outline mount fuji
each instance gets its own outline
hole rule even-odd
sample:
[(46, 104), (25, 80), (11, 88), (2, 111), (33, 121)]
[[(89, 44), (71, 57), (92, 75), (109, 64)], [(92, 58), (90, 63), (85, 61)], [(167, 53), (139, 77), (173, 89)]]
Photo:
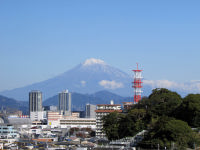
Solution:
[(23, 87), (11, 90), (1, 92), (0, 94), (13, 98), (24, 101), (28, 101), (28, 93), (32, 90), (38, 90), (42, 91), (43, 95), (43, 99), (47, 99), (66, 89), (67, 89), (71, 92), (86, 93), (90, 94), (96, 92), (104, 90), (111, 91), (109, 92), (115, 93), (122, 96), (131, 96), (133, 92), (132, 86), (131, 84), (132, 80), (133, 80), (131, 76), (116, 68), (112, 67), (104, 62), (103, 60), (91, 58), (71, 69), (53, 78), (37, 83)]
[[(13, 98), (22, 101), (28, 101), (28, 95), (31, 90), (38, 90), (42, 91), (44, 100), (54, 96), (60, 92), (67, 89), (71, 92), (83, 94), (92, 94), (101, 91), (105, 91), (105, 90), (110, 92), (124, 97), (128, 97), (133, 96), (133, 92), (132, 85), (133, 77), (122, 71), (105, 63), (103, 60), (91, 58), (82, 63), (67, 71), (53, 78), (27, 86), (11, 90), (4, 91), (0, 92), (0, 94), (10, 98)], [(189, 82), (179, 83), (174, 81), (164, 80), (143, 80), (143, 86), (142, 90), (143, 90), (142, 96), (148, 96), (154, 88), (167, 88), (170, 90), (178, 92), (181, 96), (185, 96), (189, 93), (200, 93), (200, 80), (193, 80)]]

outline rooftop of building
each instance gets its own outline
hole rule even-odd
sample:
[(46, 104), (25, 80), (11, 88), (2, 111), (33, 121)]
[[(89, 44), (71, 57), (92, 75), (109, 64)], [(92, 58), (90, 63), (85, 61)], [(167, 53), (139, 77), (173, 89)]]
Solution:
[(61, 91), (63, 92), (59, 92), (59, 94), (62, 93), (68, 93), (70, 92), (66, 89), (66, 90)]
[(122, 112), (122, 110), (95, 110), (95, 112), (100, 113), (105, 113), (108, 112), (106, 113), (117, 112)]
[(121, 104), (97, 104), (97, 106), (121, 106)]
[(31, 93), (43, 93), (41, 91), (37, 90), (31, 90), (30, 94)]

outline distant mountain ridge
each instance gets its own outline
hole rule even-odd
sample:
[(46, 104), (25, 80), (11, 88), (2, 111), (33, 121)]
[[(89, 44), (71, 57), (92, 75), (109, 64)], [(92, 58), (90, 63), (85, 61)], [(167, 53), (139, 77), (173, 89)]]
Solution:
[[(0, 94), (9, 97), (23, 101), (28, 101), (28, 95), (31, 90), (40, 90), (43, 94), (43, 100), (47, 99), (53, 96), (66, 89), (67, 89), (71, 92), (75, 92), (85, 94), (91, 94), (100, 91), (104, 90), (109, 91), (116, 94), (124, 97), (129, 96), (133, 96), (133, 87), (132, 89), (133, 75), (132, 77), (126, 73), (120, 70), (105, 63), (103, 60), (91, 58), (71, 69), (53, 78), (27, 86), (10, 90), (0, 92)], [(143, 80), (142, 96), (148, 96), (154, 88), (166, 88), (170, 90), (178, 92), (181, 96), (185, 96), (189, 93), (200, 93), (200, 81), (194, 80), (187, 82), (183, 83), (179, 83), (174, 81), (164, 80)]]
[[(122, 102), (128, 101), (132, 101), (132, 98), (130, 97), (123, 97), (105, 90), (104, 91), (100, 91), (92, 94), (90, 94), (72, 93), (72, 110), (82, 110), (82, 112), (85, 108), (85, 106), (87, 103), (94, 104), (109, 104), (110, 102), (110, 100), (114, 100), (114, 103), (118, 104), (122, 104)], [(10, 98), (0, 95), (0, 108), (2, 108), (4, 110), (14, 111), (17, 110), (21, 110), (24, 112), (22, 113), (28, 114), (28, 102), (20, 101)], [(50, 105), (58, 106), (58, 95), (54, 95), (54, 96), (48, 99), (43, 101), (43, 106), (52, 106)]]
[[(94, 104), (109, 104), (110, 102), (110, 100), (114, 100), (114, 103), (117, 104), (122, 104), (122, 102), (128, 102), (133, 101), (133, 98), (131, 97), (123, 97), (105, 90), (104, 91), (100, 91), (93, 94), (88, 94), (72, 93), (72, 109), (75, 110), (84, 110), (85, 106), (87, 103)], [(58, 106), (58, 95), (56, 95), (44, 101), (43, 104), (44, 106), (48, 106), (53, 105)]]
[(10, 98), (0, 95), (0, 108), (4, 110), (10, 111), (21, 110), (25, 113), (27, 114), (28, 112), (28, 102), (20, 101), (18, 101), (14, 99)]
[(91, 58), (80, 64), (70, 70), (65, 72), (62, 74), (48, 80), (37, 83), (20, 88), (15, 89), (1, 92), (0, 94), (10, 97), (25, 101), (28, 101), (28, 93), (32, 90), (38, 90), (42, 91), (43, 95), (43, 99), (46, 99), (53, 96), (62, 91), (66, 89), (67, 89), (71, 92), (76, 92), (85, 94), (86, 93), (90, 94), (99, 91), (103, 90), (107, 90), (114, 93), (117, 93), (118, 95), (129, 96), (131, 95), (132, 91), (131, 85), (132, 79), (129, 75), (118, 69), (110, 66), (103, 61), (99, 59), (97, 59)]

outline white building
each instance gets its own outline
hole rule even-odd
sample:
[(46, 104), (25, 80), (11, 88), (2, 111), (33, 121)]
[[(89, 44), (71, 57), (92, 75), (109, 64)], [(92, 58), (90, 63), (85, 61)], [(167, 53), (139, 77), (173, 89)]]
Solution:
[(15, 128), (14, 130), (14, 127), (12, 125), (8, 124), (1, 124), (0, 127), (0, 138), (7, 139), (14, 139), (19, 138), (19, 134)]
[(96, 111), (96, 105), (90, 104), (86, 104), (85, 111), (85, 118), (96, 118), (96, 114), (95, 109)]
[(68, 92), (68, 90), (66, 90), (60, 93), (59, 94), (59, 103), (58, 107), (61, 114), (70, 116), (71, 114), (71, 94), (72, 93)]
[(46, 114), (46, 112), (42, 111), (37, 111), (35, 112), (30, 112), (30, 117), (31, 121), (39, 121), (44, 119)]
[(58, 126), (59, 124), (59, 120), (63, 118), (63, 114), (62, 116), (59, 112), (49, 112), (51, 111), (47, 112), (47, 117), (48, 125), (52, 127), (53, 128)]
[(39, 120), (43, 120), (43, 116), (42, 105), (42, 92), (35, 90), (33, 92), (32, 90), (29, 94), (29, 107), (30, 117), (32, 121)]
[(119, 104), (114, 104), (112, 100), (111, 103), (112, 104), (98, 104), (97, 106), (97, 110), (95, 111), (96, 113), (96, 137), (101, 138), (105, 138), (106, 136), (104, 132), (103, 134), (102, 128), (103, 130), (103, 126), (102, 117), (109, 114), (109, 113), (113, 112), (117, 111), (115, 112), (120, 112), (120, 113), (122, 112), (121, 105)]
[(71, 128), (75, 127), (80, 128), (89, 128), (96, 129), (96, 119), (94, 118), (79, 118), (67, 117), (69, 118), (61, 119), (60, 120), (60, 124), (61, 128)]
[(75, 118), (80, 118), (80, 112), (72, 112), (71, 116)]
[(34, 90), (30, 92), (29, 95), (29, 111), (32, 112), (42, 111), (42, 92), (35, 90)]
[(83, 128), (88, 128), (86, 127), (94, 129), (96, 128), (96, 119), (94, 118), (81, 118), (69, 116), (66, 116), (62, 115), (58, 112), (48, 112), (47, 115), (48, 121), (48, 125), (52, 127), (51, 128), (59, 127), (64, 128), (70, 128), (74, 127)]

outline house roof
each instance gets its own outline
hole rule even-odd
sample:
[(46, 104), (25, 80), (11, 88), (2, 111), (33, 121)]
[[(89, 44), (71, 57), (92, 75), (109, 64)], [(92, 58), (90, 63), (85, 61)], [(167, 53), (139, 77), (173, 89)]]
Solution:
[(109, 113), (114, 112), (122, 112), (122, 110), (95, 110), (95, 112), (105, 112)]

